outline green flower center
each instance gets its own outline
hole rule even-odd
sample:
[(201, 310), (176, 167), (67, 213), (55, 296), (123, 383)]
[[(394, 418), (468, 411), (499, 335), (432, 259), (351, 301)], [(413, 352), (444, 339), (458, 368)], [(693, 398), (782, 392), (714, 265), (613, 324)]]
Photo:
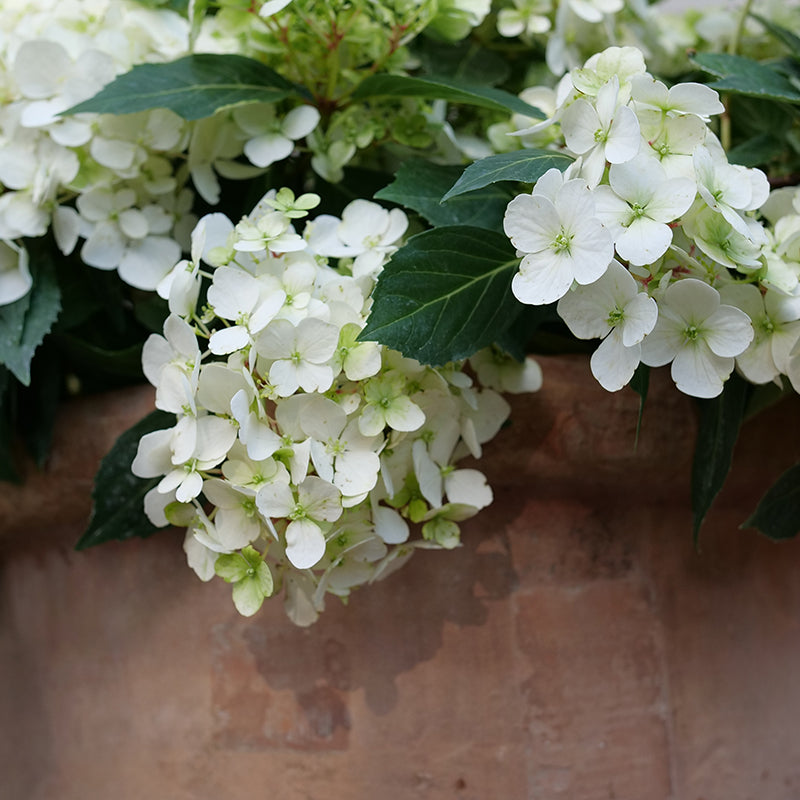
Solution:
[(571, 243), (572, 237), (562, 230), (554, 239), (552, 243), (552, 247), (557, 254), (564, 252), (569, 252)]

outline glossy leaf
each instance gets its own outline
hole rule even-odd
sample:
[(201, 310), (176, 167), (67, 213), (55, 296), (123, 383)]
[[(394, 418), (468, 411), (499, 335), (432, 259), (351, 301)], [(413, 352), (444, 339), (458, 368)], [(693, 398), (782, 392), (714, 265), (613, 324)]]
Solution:
[(534, 183), (552, 167), (564, 171), (574, 159), (565, 154), (533, 149), (524, 149), (490, 156), (475, 162), (466, 168), (461, 176), (443, 197), (443, 202), (467, 192), (474, 191), (500, 181), (511, 181), (527, 183)]
[(250, 102), (272, 103), (290, 96), (308, 96), (305, 90), (288, 81), (273, 70), (258, 61), (237, 55), (198, 54), (186, 56), (170, 63), (139, 65), (114, 80), (93, 97), (67, 110), (65, 114), (87, 112), (123, 114), (165, 107), (187, 120), (196, 120), (213, 115), (218, 109)]
[(505, 208), (512, 198), (512, 194), (500, 187), (493, 187), (481, 192), (465, 193), (446, 203), (441, 203), (442, 197), (451, 186), (461, 172), (461, 167), (435, 164), (418, 159), (413, 159), (403, 163), (397, 173), (393, 182), (375, 194), (375, 199), (392, 201), (417, 212), (433, 226), (464, 225), (500, 231)]
[(442, 42), (423, 36), (413, 40), (412, 49), (414, 57), (418, 58), (425, 73), (438, 75), (496, 86), (507, 80), (511, 71), (508, 60), (498, 53), (476, 45), (475, 41), (471, 39), (442, 46)]
[(15, 483), (21, 482), (21, 477), (15, 463), (13, 448), (15, 429), (14, 425), (16, 413), (14, 393), (17, 385), (10, 373), (5, 367), (0, 366), (0, 481), (7, 481)]
[(519, 263), (512, 246), (502, 234), (470, 227), (457, 226), (437, 228), (412, 237), (405, 246), (396, 252), (381, 274), (373, 294), (374, 304), (366, 326), (359, 338), (363, 340), (376, 340), (426, 364), (439, 365), (464, 358), (490, 344), (512, 323), (520, 308), (509, 287)]
[(784, 473), (762, 498), (754, 512), (740, 528), (754, 528), (770, 539), (781, 541), (795, 537), (800, 531), (800, 464), (796, 464)]
[(729, 163), (749, 167), (761, 167), (778, 158), (783, 154), (786, 146), (784, 140), (769, 134), (761, 134), (745, 141), (730, 149), (727, 154)]
[(769, 65), (741, 56), (717, 53), (697, 53), (690, 59), (702, 69), (720, 78), (709, 86), (719, 91), (735, 93), (800, 104), (800, 93), (786, 77)]
[(749, 387), (743, 379), (734, 374), (728, 380), (721, 395), (713, 399), (697, 401), (700, 409), (698, 431), (692, 471), (691, 490), (693, 517), (693, 533), (696, 544), (703, 520), (724, 483), (731, 466), (733, 451), (746, 409)]
[(92, 515), (87, 529), (75, 546), (79, 550), (113, 540), (125, 540), (135, 536), (146, 537), (160, 530), (151, 524), (144, 513), (143, 498), (148, 491), (160, 482), (160, 477), (145, 479), (134, 476), (130, 469), (137, 452), (139, 440), (144, 434), (170, 427), (176, 422), (174, 415), (161, 411), (154, 411), (120, 436), (102, 462), (95, 478)]
[(30, 292), (22, 298), (11, 304), (0, 306), (0, 364), (5, 364), (18, 380), (26, 386), (30, 385), (31, 362), (35, 352), (59, 315), (61, 307), (60, 292), (53, 265), (47, 261), (41, 261), (34, 267), (34, 281)]
[(511, 93), (481, 84), (443, 76), (416, 77), (388, 74), (376, 74), (365, 79), (358, 87), (353, 95), (353, 99), (361, 99), (384, 96), (410, 96), (422, 99), (442, 99), (452, 102), (476, 106), (506, 113), (515, 112), (537, 119), (543, 119), (544, 115), (540, 110), (526, 103)]

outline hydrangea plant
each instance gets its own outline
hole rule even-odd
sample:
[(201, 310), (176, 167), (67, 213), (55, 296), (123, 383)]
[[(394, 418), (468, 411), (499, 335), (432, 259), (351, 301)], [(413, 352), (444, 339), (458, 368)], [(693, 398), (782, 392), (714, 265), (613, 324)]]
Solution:
[[(266, 598), (280, 594), (294, 623), (311, 624), (331, 594), (346, 599), (355, 588), (391, 574), (418, 549), (458, 547), (461, 521), (489, 506), (493, 496), (484, 476), (461, 458), (478, 458), (510, 414), (502, 392), (535, 392), (546, 378), (533, 358), (545, 337), (591, 353), (587, 368), (608, 392), (632, 387), (646, 403), (648, 370), (668, 366), (677, 388), (703, 404), (698, 450), (694, 491), (695, 537), (726, 473), (739, 425), (749, 407), (800, 389), (800, 142), (797, 125), (800, 10), (780, 4), (744, 5), (737, 19), (706, 10), (671, 16), (655, 4), (594, 0), (336, 0), (231, 0), (163, 3), (128, 0), (17, 0), (0, 8), (0, 478), (17, 478), (11, 433), (15, 428), (40, 465), (46, 459), (56, 396), (148, 380), (155, 388), (155, 411), (120, 438), (98, 473), (94, 516), (78, 547), (181, 526), (188, 563), (201, 579), (228, 581), (238, 612), (254, 615)], [(773, 488), (748, 522), (773, 538), (789, 538), (800, 528), (794, 468)]]

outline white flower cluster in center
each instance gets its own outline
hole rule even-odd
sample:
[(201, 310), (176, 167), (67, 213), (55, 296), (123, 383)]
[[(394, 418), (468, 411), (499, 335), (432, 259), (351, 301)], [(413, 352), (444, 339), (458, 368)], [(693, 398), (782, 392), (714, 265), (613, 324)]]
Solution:
[[(316, 195), (295, 196), (287, 189), (268, 194), (251, 214), (235, 225), (222, 214), (206, 215), (192, 233), (192, 259), (180, 262), (158, 288), (171, 305), (163, 336), (152, 335), (142, 352), (145, 375), (157, 387), (156, 406), (177, 416), (174, 427), (144, 435), (132, 468), (137, 476), (161, 479), (145, 498), (146, 512), (155, 525), (186, 525), (185, 549), (190, 565), (204, 581), (217, 574), (233, 584), (233, 599), (241, 614), (254, 614), (266, 596), (283, 587), (288, 615), (300, 625), (314, 621), (328, 592), (345, 597), (353, 587), (387, 575), (420, 547), (455, 547), (459, 542), (459, 523), (490, 503), (493, 496), (481, 472), (454, 466), (462, 455), (480, 456), (482, 444), (494, 436), (508, 415), (508, 404), (494, 390), (478, 388), (458, 363), (434, 370), (373, 342), (357, 340), (369, 313), (373, 283), (408, 226), (405, 214), (362, 200), (353, 201), (339, 218), (322, 214), (299, 235), (292, 224), (318, 202)], [(500, 387), (518, 391), (537, 389), (542, 379), (536, 363), (501, 365), (485, 353), (476, 358), (474, 370)], [(409, 523), (420, 523), (422, 538), (412, 539)], [(207, 304), (196, 309), (205, 279)]]

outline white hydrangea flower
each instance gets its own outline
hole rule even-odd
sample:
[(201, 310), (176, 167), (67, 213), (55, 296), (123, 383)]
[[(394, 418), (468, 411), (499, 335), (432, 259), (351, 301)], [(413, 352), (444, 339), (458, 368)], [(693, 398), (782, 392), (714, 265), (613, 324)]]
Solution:
[(672, 231), (669, 224), (683, 215), (690, 207), (696, 195), (696, 185), (687, 178), (668, 178), (658, 160), (642, 153), (624, 164), (612, 164), (609, 171), (609, 186), (599, 186), (594, 193), (597, 217), (611, 232), (616, 250), (621, 258), (635, 265), (644, 265), (654, 262), (664, 254), (672, 241)]
[(558, 312), (575, 336), (581, 339), (603, 338), (603, 342), (593, 354), (590, 362), (592, 374), (607, 391), (617, 391), (629, 383), (641, 359), (641, 342), (654, 328), (658, 315), (658, 308), (655, 301), (639, 288), (630, 273), (616, 261), (612, 261), (604, 275), (591, 286), (577, 286), (558, 302)]
[(320, 119), (319, 111), (315, 107), (308, 105), (302, 105), (293, 109), (280, 121), (275, 115), (274, 106), (262, 104), (249, 104), (233, 110), (233, 118), (249, 138), (244, 144), (243, 151), (248, 160), (257, 167), (264, 168), (291, 155), (296, 141), (304, 138), (315, 129)]
[(297, 569), (308, 569), (315, 566), (322, 558), (325, 552), (325, 537), (320, 523), (333, 522), (341, 516), (342, 510), (339, 491), (330, 483), (318, 477), (309, 476), (298, 485), (296, 496), (286, 484), (270, 484), (261, 488), (256, 495), (256, 505), (261, 514), (270, 518), (286, 518), (290, 520), (285, 532), (287, 557)]
[(631, 160), (639, 151), (641, 138), (639, 123), (634, 111), (619, 101), (620, 88), (618, 76), (613, 76), (609, 82), (599, 89), (594, 104), (583, 98), (579, 98), (568, 107), (561, 118), (561, 127), (568, 147), (574, 154), (582, 156), (581, 176), (593, 187), (600, 182), (606, 163), (619, 164)]
[(563, 296), (575, 280), (581, 284), (592, 283), (604, 273), (613, 256), (613, 243), (610, 233), (596, 218), (593, 198), (586, 182), (580, 179), (564, 180), (558, 170), (552, 169), (541, 177), (530, 195), (520, 195), (510, 202), (504, 218), (504, 230), (516, 248), (524, 254), (518, 274), (513, 279), (512, 290), (520, 302), (537, 305), (553, 302)]

